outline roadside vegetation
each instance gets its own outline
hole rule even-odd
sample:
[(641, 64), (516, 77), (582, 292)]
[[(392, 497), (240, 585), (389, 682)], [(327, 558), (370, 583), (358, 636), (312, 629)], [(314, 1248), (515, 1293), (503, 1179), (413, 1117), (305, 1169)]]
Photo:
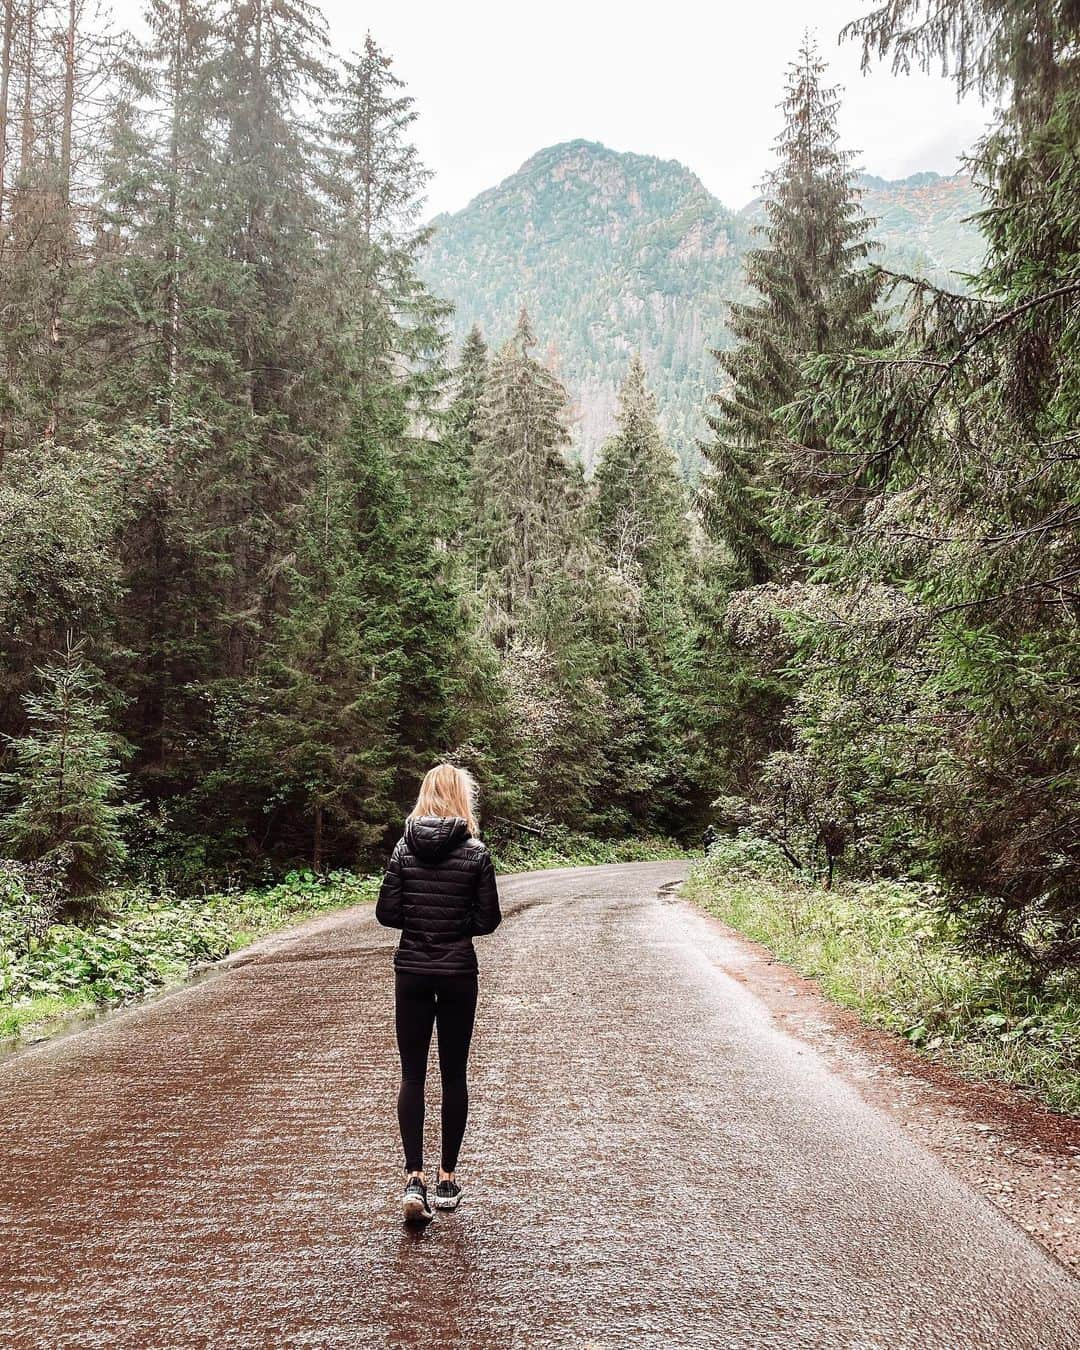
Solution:
[(599, 839), (580, 833), (562, 829), (552, 829), (538, 835), (494, 843), (493, 851), (497, 869), (501, 873), (557, 868), (664, 860), (692, 856), (682, 843), (662, 836), (633, 837), (615, 840)]
[(817, 982), (828, 999), (857, 1012), (867, 1023), (902, 1036), (919, 1050), (942, 1058), (969, 1077), (1002, 1081), (1022, 1088), (1055, 1110), (1080, 1116), (1080, 974), (1056, 970), (1037, 982), (1026, 964), (1008, 951), (994, 953), (972, 940), (969, 928), (932, 883), (895, 880), (846, 881), (829, 890), (820, 882), (801, 880), (776, 846), (751, 832), (719, 839), (706, 858), (693, 869), (684, 893), (700, 906)]

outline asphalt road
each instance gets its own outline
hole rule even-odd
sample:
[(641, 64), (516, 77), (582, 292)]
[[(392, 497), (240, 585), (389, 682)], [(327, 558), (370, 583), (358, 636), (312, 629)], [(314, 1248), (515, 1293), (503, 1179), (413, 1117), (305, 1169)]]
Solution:
[(1080, 1284), (774, 1021), (763, 1004), (723, 971), (726, 939), (663, 888), (683, 874), (676, 863), (536, 873), (502, 882), (507, 920), (480, 948), (481, 1006), (472, 1056), (472, 1113), (459, 1175), (467, 1190), (461, 1208), (416, 1234), (400, 1224), (390, 957), (395, 935), (377, 928), (369, 910), (350, 911), (263, 944), (213, 978), (0, 1062), (0, 1345), (44, 1347), (590, 1347), (1026, 1347), (1043, 1350), (1080, 1346)]

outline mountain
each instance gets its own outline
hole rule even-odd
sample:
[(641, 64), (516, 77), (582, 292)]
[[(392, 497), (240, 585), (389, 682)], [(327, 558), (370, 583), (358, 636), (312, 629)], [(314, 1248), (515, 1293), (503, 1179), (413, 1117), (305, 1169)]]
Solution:
[[(578, 140), (543, 149), (503, 182), (478, 196), (461, 211), (437, 217), (422, 271), (433, 292), (455, 304), (454, 335), (459, 341), (476, 321), (492, 345), (506, 339), (523, 304), (528, 309), (549, 362), (566, 384), (574, 402), (574, 441), (587, 465), (611, 429), (617, 394), (631, 352), (640, 350), (649, 370), (667, 433), (689, 476), (697, 472), (696, 442), (704, 432), (703, 409), (716, 377), (709, 348), (725, 345), (727, 305), (742, 293), (742, 259), (763, 216), (760, 199), (735, 214), (727, 209), (679, 162), (611, 150), (597, 143)], [(979, 198), (969, 179), (922, 174), (894, 183), (869, 177), (862, 180), (868, 214), (877, 217), (884, 264), (944, 281), (952, 271), (977, 266), (982, 236), (961, 218), (979, 208)]]
[[(918, 274), (950, 289), (963, 289), (963, 274), (978, 270), (984, 254), (984, 237), (970, 217), (982, 207), (982, 198), (968, 175), (943, 176), (933, 172), (922, 172), (900, 180), (887, 180), (864, 173), (855, 180), (862, 193), (863, 208), (873, 223), (870, 233), (883, 247), (875, 259), (893, 270)], [(764, 199), (758, 198), (739, 213), (740, 221), (752, 228), (765, 222)]]

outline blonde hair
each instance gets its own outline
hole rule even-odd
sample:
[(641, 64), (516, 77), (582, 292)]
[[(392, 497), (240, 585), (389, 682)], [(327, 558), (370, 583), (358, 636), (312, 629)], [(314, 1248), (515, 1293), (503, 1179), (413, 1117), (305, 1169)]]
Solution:
[(422, 782), (416, 802), (408, 819), (424, 816), (457, 817), (464, 819), (472, 835), (478, 835), (479, 829), (476, 811), (477, 787), (475, 780), (468, 771), (448, 763), (440, 763), (427, 772)]

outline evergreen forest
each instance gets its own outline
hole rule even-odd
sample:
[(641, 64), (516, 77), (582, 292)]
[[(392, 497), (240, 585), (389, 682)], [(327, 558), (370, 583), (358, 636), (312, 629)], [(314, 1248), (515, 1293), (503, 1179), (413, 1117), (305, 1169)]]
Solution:
[[(572, 407), (542, 332), (525, 308), (505, 342), (474, 329), (454, 343), (450, 307), (424, 280), (426, 168), (413, 145), (414, 102), (376, 36), (342, 59), (310, 0), (149, 0), (139, 37), (110, 28), (88, 0), (3, 0), (0, 153), (0, 841), (5, 886), (51, 913), (132, 880), (190, 894), (233, 878), (270, 880), (294, 868), (371, 870), (393, 844), (424, 769), (446, 757), (476, 773), (485, 830), (496, 841), (575, 831), (608, 841), (663, 836), (697, 848), (704, 830), (767, 841), (795, 874), (829, 888), (851, 878), (925, 881), (971, 943), (1019, 963), (1035, 986), (1080, 959), (1080, 19), (1074, 0), (883, 0), (844, 33), (872, 63), (939, 70), (999, 108), (971, 159), (987, 256), (960, 289), (882, 266), (824, 56), (810, 38), (777, 75), (786, 118), (701, 412), (701, 481), (687, 482), (644, 361), (627, 352), (617, 407), (589, 472), (570, 450)], [(728, 288), (731, 259), (697, 260), (696, 285)]]

